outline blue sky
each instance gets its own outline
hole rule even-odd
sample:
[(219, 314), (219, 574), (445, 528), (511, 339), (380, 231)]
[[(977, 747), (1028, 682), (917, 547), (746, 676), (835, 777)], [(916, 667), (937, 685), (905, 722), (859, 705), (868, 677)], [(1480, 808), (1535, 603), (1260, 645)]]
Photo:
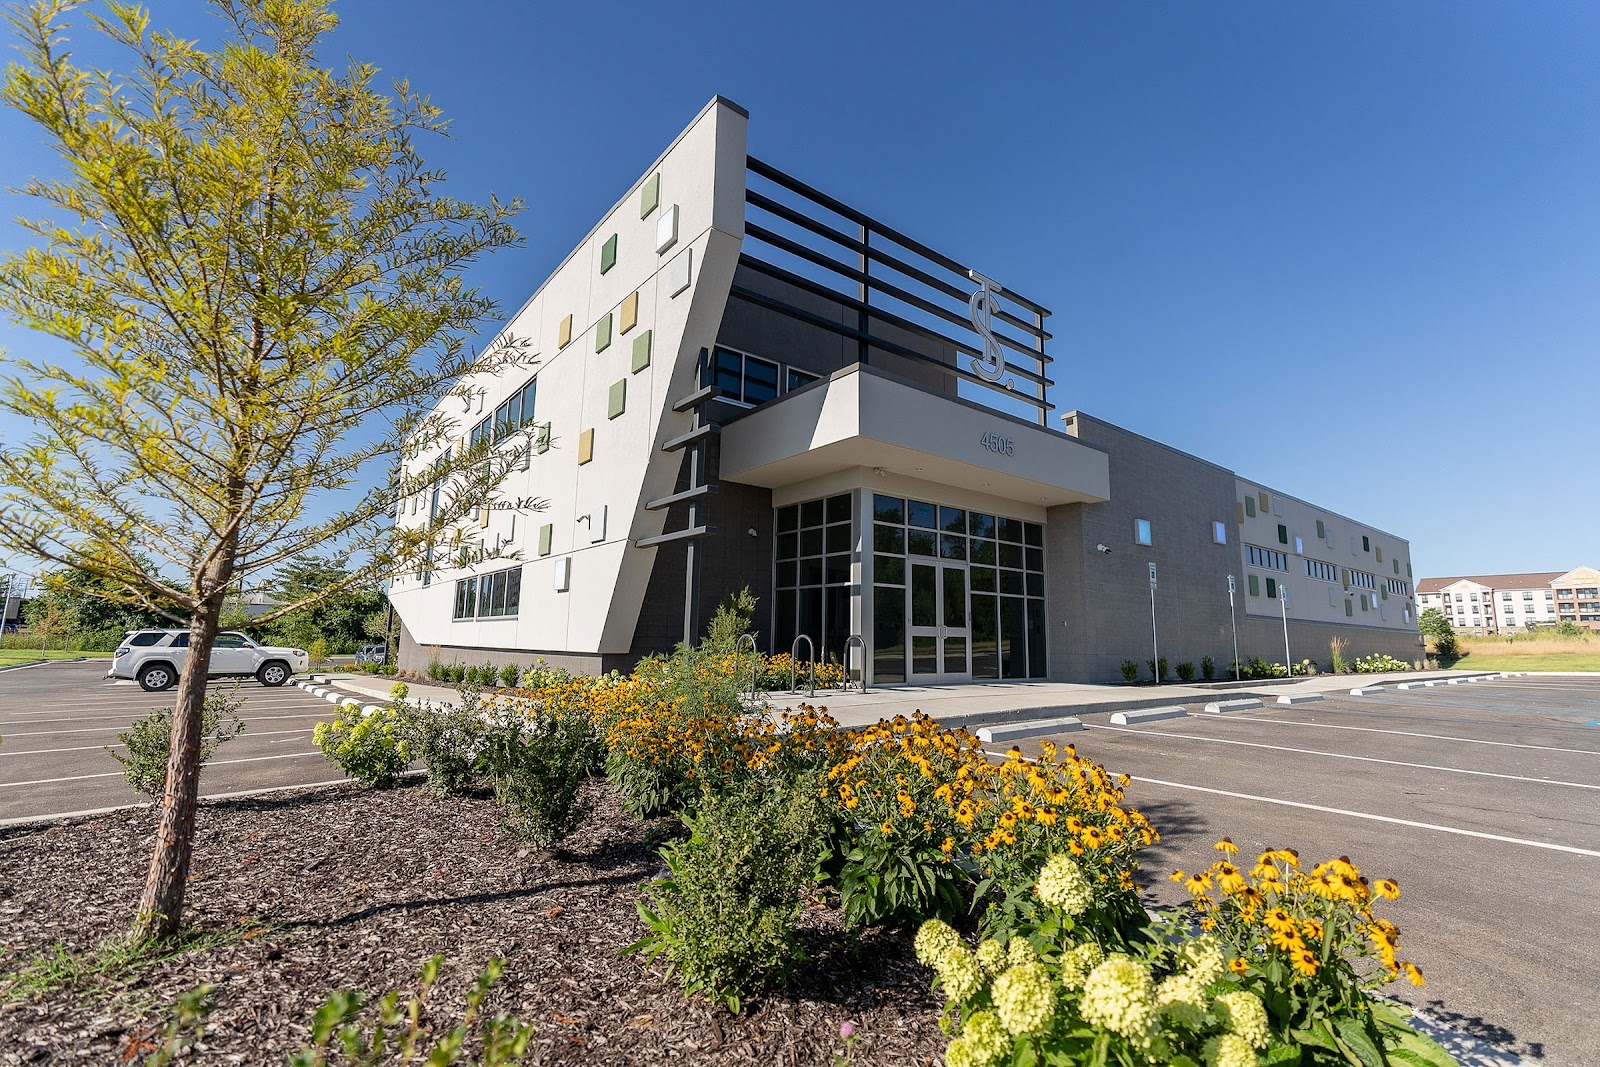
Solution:
[[(1593, 400), (1600, 373), (1600, 84), (1600, 5), (1589, 3), (996, 3), (576, 4), (346, 0), (328, 58), (345, 53), (411, 79), (454, 119), (454, 139), (422, 145), (462, 196), (523, 196), (526, 245), (477, 266), (472, 277), (513, 311), (713, 93), (750, 109), (750, 151), (1053, 308), (1054, 402), (1110, 420), (1411, 540), (1417, 575), (1556, 569), (1600, 561), (1600, 496)], [(31, 126), (0, 112), (0, 185), (54, 168)], [(196, 0), (162, 0), (155, 22), (207, 40), (219, 25)], [(38, 353), (41, 341), (3, 324), (0, 348)], [(21, 231), (0, 224), (0, 247), (17, 247)], [(30, 208), (8, 196), (6, 219)]]

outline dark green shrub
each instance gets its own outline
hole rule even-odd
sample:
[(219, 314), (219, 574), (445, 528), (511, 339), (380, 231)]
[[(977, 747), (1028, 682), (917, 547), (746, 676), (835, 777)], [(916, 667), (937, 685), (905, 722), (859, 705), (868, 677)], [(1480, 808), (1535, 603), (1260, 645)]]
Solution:
[(1214, 680), (1215, 676), (1215, 663), (1209, 655), (1202, 658), (1200, 665), (1202, 679), (1207, 681)]
[(480, 759), (486, 743), (485, 728), (473, 703), (464, 701), (439, 708), (406, 707), (403, 729), (410, 753), (425, 764), (430, 789), (441, 795), (462, 792), (470, 788), (481, 774)]
[[(174, 708), (162, 708), (135, 722), (130, 729), (116, 735), (127, 752), (122, 755), (109, 746), (105, 750), (124, 767), (124, 779), (137, 791), (153, 798), (163, 796), (170, 751)], [(242, 733), (246, 726), (237, 711), (245, 701), (235, 696), (236, 686), (232, 690), (208, 692), (202, 705), (200, 764), (205, 764), (220, 745)]]
[(518, 684), (522, 669), (513, 664), (507, 664), (499, 669), (499, 684), (505, 688), (515, 688)]
[(1176, 665), (1176, 672), (1179, 679), (1186, 683), (1192, 681), (1195, 675), (1195, 665), (1191, 662), (1182, 662)]
[(1166, 679), (1167, 671), (1167, 661), (1165, 657), (1162, 657), (1157, 660), (1146, 661), (1146, 664), (1150, 671), (1153, 682), (1160, 683)]
[(697, 815), (684, 818), (691, 837), (660, 850), (670, 875), (649, 885), (650, 903), (638, 902), (639, 915), (650, 932), (625, 951), (642, 952), (649, 961), (664, 955), (692, 995), (701, 991), (736, 1011), (748, 994), (786, 982), (792, 967), (805, 959), (797, 933), (805, 897), (817, 881), (826, 821), (813, 790), (798, 788), (790, 790), (744, 791), (706, 798)]
[(591, 808), (580, 797), (581, 786), (601, 760), (600, 740), (591, 719), (581, 711), (548, 705), (525, 721), (509, 722), (488, 732), (484, 753), (485, 765), (493, 779), (497, 796), (511, 810), (506, 827), (518, 837), (544, 848), (552, 847), (576, 829)]
[(1120, 666), (1120, 670), (1125, 682), (1132, 684), (1137, 681), (1139, 670), (1138, 664), (1134, 661), (1130, 660), (1124, 660)]

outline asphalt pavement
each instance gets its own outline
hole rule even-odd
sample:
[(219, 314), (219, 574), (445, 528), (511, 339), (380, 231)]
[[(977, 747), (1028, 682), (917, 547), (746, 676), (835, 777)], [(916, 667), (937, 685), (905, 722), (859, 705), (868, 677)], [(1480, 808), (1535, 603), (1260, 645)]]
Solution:
[[(1317, 702), (1114, 726), (1107, 715), (1083, 715), (1084, 729), (1051, 738), (1133, 778), (1127, 800), (1147, 814), (1164, 839), (1145, 853), (1146, 885), (1165, 904), (1187, 899), (1184, 890), (1163, 877), (1177, 867), (1191, 872), (1217, 859), (1211, 844), (1228, 835), (1249, 858), (1270, 847), (1295, 847), (1309, 864), (1345, 854), (1371, 877), (1391, 877), (1401, 885), (1401, 898), (1379, 910), (1402, 929), (1401, 951), (1429, 977), (1426, 987), (1392, 986), (1389, 992), (1448, 1025), (1553, 1067), (1596, 1067), (1600, 1056), (1600, 678), (1533, 676), (1465, 685), (1327, 698)], [(1018, 743), (1030, 755), (1042, 738)]]
[[(117, 734), (158, 707), (171, 707), (175, 692), (145, 693), (133, 682), (106, 682), (107, 660), (43, 664), (0, 672), (0, 826), (27, 818), (85, 812), (149, 801), (124, 783), (121, 766), (104, 748), (118, 745)], [(244, 733), (220, 747), (201, 773), (201, 795), (209, 797), (251, 790), (277, 788), (343, 780), (310, 741), (314, 723), (333, 717), (331, 704), (291, 684), (274, 690), (247, 678), (237, 682), (237, 695), (245, 701), (239, 713), (247, 725)], [(212, 685), (232, 689), (236, 680), (219, 678)]]

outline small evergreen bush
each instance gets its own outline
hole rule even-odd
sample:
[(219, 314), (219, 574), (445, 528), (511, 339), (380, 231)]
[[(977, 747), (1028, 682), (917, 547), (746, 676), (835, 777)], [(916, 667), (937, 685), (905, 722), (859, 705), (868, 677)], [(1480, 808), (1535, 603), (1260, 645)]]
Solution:
[(1136, 682), (1139, 674), (1139, 666), (1134, 660), (1124, 660), (1120, 666), (1120, 670), (1125, 682), (1130, 683)]
[(601, 761), (601, 745), (591, 719), (579, 710), (547, 706), (526, 721), (505, 724), (489, 733), (484, 756), (499, 799), (511, 809), (506, 827), (515, 835), (542, 848), (551, 848), (577, 828), (592, 807), (580, 798), (581, 786)]
[(1200, 666), (1202, 679), (1208, 681), (1214, 680), (1215, 676), (1215, 664), (1213, 659), (1208, 655), (1203, 657)]
[(513, 664), (507, 664), (499, 669), (499, 684), (505, 688), (516, 688), (521, 674), (521, 669)]
[(1176, 665), (1176, 672), (1179, 679), (1184, 682), (1189, 682), (1193, 680), (1195, 675), (1195, 665), (1191, 662), (1183, 662)]
[(1146, 664), (1151, 674), (1153, 682), (1159, 683), (1165, 680), (1167, 672), (1167, 661), (1165, 657), (1162, 657), (1157, 660), (1146, 661)]
[(805, 898), (816, 882), (826, 820), (812, 790), (797, 789), (781, 791), (742, 791), (719, 797), (707, 797), (696, 816), (684, 818), (690, 837), (660, 850), (670, 875), (649, 885), (650, 902), (639, 901), (638, 913), (650, 932), (625, 951), (643, 953), (648, 961), (664, 955), (683, 979), (690, 995), (703, 992), (738, 1012), (741, 1001), (751, 993), (785, 983), (793, 966), (805, 958), (797, 931)]

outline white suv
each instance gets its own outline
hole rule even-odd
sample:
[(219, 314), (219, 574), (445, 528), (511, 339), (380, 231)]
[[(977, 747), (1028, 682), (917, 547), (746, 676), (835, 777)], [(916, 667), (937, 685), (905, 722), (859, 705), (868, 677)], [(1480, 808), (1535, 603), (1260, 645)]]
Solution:
[[(147, 630), (129, 631), (114, 653), (107, 679), (136, 679), (145, 691), (153, 692), (168, 689), (176, 684), (187, 652), (189, 637), (188, 630)], [(210, 659), (209, 677), (253, 676), (266, 687), (282, 686), (294, 674), (309, 670), (309, 654), (301, 649), (259, 645), (240, 632), (226, 631), (217, 635)]]

